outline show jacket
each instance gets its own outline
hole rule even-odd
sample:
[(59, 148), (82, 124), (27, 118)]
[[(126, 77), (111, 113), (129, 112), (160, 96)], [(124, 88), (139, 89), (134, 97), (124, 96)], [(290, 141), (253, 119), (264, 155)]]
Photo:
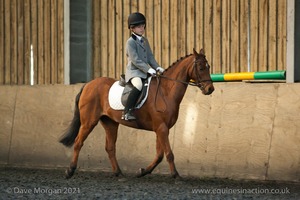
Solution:
[(150, 66), (154, 69), (155, 69), (160, 66), (159, 65), (155, 59), (149, 44), (148, 40), (144, 37), (142, 37), (143, 42), (141, 42), (133, 33), (130, 38), (127, 40), (126, 49), (126, 53), (128, 60), (128, 62), (125, 77), (127, 83), (131, 78), (136, 77), (147, 78), (147, 72), (150, 68)]

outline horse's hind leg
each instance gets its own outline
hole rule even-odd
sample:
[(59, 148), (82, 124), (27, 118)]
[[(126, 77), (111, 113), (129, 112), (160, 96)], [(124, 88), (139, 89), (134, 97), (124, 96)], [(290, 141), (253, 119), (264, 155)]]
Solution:
[(115, 176), (123, 176), (122, 172), (118, 164), (116, 157), (116, 144), (119, 124), (116, 122), (106, 117), (101, 119), (101, 123), (105, 130), (106, 134), (106, 140), (105, 149), (108, 154), (108, 156), (110, 160), (112, 166), (112, 170)]
[(79, 131), (78, 135), (75, 140), (74, 147), (73, 155), (72, 160), (70, 164), (70, 166), (66, 171), (66, 178), (71, 178), (73, 175), (77, 167), (78, 160), (79, 154), (84, 142), (90, 133), (96, 125), (98, 123), (96, 123), (92, 125), (84, 125), (82, 124)]

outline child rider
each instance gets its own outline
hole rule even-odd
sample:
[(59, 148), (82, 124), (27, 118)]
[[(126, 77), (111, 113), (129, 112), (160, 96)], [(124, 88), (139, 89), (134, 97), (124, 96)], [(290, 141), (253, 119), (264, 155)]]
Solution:
[(154, 76), (158, 70), (161, 74), (165, 70), (159, 65), (155, 59), (149, 44), (148, 39), (142, 36), (145, 32), (146, 24), (146, 19), (144, 15), (138, 12), (136, 12), (129, 15), (128, 20), (128, 28), (132, 31), (131, 37), (127, 40), (126, 47), (126, 53), (128, 61), (125, 77), (126, 83), (130, 81), (133, 86), (134, 86), (129, 95), (127, 102), (125, 106), (123, 115), (121, 119), (130, 120), (134, 120), (136, 119), (132, 112), (143, 86), (142, 79), (146, 79), (148, 74)]

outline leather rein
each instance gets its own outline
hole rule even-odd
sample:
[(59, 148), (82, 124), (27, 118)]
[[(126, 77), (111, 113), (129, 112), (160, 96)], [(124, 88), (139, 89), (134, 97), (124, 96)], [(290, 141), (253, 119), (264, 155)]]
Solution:
[[(157, 74), (156, 77), (159, 81), (159, 78), (163, 78), (173, 81), (181, 83), (185, 85), (198, 86), (202, 91), (203, 87), (202, 83), (205, 82), (212, 82), (212, 79), (205, 80), (201, 80), (200, 77), (199, 73), (198, 72), (195, 67), (197, 62), (200, 62), (196, 60), (195, 60), (193, 64), (193, 71), (196, 71), (197, 81), (196, 83), (195, 81), (191, 79), (191, 80), (187, 82), (188, 81), (184, 81), (171, 78), (167, 76), (165, 76), (161, 74)], [(209, 66), (207, 66), (205, 67), (209, 68)]]
[[(157, 88), (155, 96), (155, 106), (157, 111), (160, 112), (165, 112), (166, 109), (162, 110), (158, 110), (156, 106), (157, 97), (158, 93), (160, 86), (159, 88), (160, 82), (160, 78), (164, 78), (168, 80), (173, 81), (184, 84), (185, 85), (197, 86), (198, 87), (202, 90), (204, 89), (203, 82), (212, 82), (212, 80), (211, 79), (205, 80), (200, 80), (200, 76), (198, 72), (195, 67), (197, 62), (200, 62), (196, 60), (194, 60), (193, 67), (193, 71), (196, 71), (197, 81), (196, 83), (194, 80), (186, 81), (179, 80), (171, 78), (167, 76), (162, 75), (157, 73), (157, 75), (155, 76), (153, 76), (157, 78)], [(166, 104), (165, 99), (163, 97), (163, 100), (166, 106)], [(205, 67), (209, 68), (209, 65)], [(160, 94), (162, 97), (161, 91)]]

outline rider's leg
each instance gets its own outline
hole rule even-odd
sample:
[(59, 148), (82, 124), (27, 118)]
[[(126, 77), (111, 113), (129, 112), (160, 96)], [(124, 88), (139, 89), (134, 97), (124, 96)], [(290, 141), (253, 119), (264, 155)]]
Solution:
[(138, 98), (143, 85), (142, 82), (141, 78), (137, 77), (135, 77), (131, 79), (131, 82), (133, 86), (134, 86), (129, 95), (127, 101), (126, 105), (124, 109), (124, 119), (127, 120), (134, 120), (136, 119), (134, 115), (132, 113), (134, 107)]

